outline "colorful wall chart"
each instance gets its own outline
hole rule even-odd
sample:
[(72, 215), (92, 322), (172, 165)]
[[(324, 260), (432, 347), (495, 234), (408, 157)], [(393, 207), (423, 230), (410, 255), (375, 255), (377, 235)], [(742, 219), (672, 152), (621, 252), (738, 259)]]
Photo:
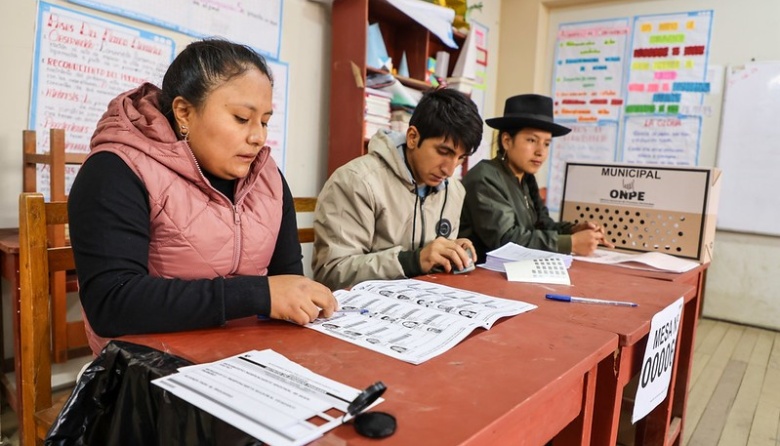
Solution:
[(272, 58), (278, 59), (280, 50), (282, 11), (282, 0), (257, 0), (251, 1), (229, 0), (68, 0), (73, 3), (152, 24), (197, 37), (220, 36), (227, 39), (249, 45)]
[(605, 120), (618, 120), (624, 101), (621, 93), (622, 89), (625, 51), (629, 30), (627, 18), (611, 20), (560, 25), (558, 33), (556, 50), (554, 82), (553, 86), (555, 103), (554, 114), (556, 120), (594, 123)]
[(629, 63), (622, 158), (623, 162), (674, 165), (697, 165), (698, 159), (701, 120), (699, 116), (684, 115), (683, 110), (702, 105), (703, 95), (710, 92), (710, 85), (707, 81), (707, 63), (713, 12), (709, 10), (684, 13), (635, 17)]
[[(61, 128), (66, 130), (66, 152), (89, 153), (89, 142), (97, 122), (104, 112), (109, 101), (122, 92), (134, 88), (144, 82), (159, 84), (174, 55), (174, 43), (171, 39), (145, 31), (46, 3), (39, 2), (32, 80), (31, 105), (28, 126), (37, 131), (37, 151), (44, 154), (49, 148), (49, 128)], [(38, 174), (38, 190), (47, 195), (49, 186), (48, 168), (40, 167)], [(68, 191), (77, 170), (77, 166), (68, 166), (66, 177)]]
[[(471, 19), (470, 23), (475, 41), (475, 54), (476, 60), (475, 69), (475, 77), (471, 97), (477, 106), (479, 112), (483, 119), (493, 117), (491, 116), (485, 116), (485, 109), (484, 111), (486, 92), (488, 85), (487, 74), (489, 57), (488, 56), (488, 42), (489, 28)], [(470, 166), (476, 165), (479, 160), (492, 158), (491, 151), (491, 138), (492, 132), (485, 131), (480, 145), (473, 155), (469, 157), (468, 164)]]
[(560, 25), (557, 37), (553, 91), (555, 120), (572, 128), (572, 132), (553, 141), (550, 158), (551, 165), (547, 188), (547, 201), (550, 211), (558, 212), (562, 201), (566, 162), (573, 161), (607, 162), (615, 159), (618, 141), (618, 124), (624, 104), (623, 90), (626, 46), (630, 32), (627, 18)]

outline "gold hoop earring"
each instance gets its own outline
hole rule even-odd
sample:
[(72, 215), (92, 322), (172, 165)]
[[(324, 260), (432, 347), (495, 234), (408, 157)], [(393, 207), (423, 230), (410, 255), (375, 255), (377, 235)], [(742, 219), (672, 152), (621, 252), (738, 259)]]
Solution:
[(189, 130), (187, 126), (185, 125), (180, 125), (180, 136), (182, 137), (183, 141), (188, 142)]

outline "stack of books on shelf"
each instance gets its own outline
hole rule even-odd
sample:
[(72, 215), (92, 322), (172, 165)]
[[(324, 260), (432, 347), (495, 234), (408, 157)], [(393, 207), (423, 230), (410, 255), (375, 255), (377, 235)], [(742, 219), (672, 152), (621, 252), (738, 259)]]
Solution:
[(390, 123), (391, 130), (401, 133), (406, 133), (408, 129), (410, 119), (413, 113), (408, 109), (404, 107), (397, 108), (393, 107), (391, 114)]
[(364, 138), (371, 138), (377, 131), (385, 129), (389, 130), (391, 127), (390, 123), (391, 113), (390, 104), (392, 96), (390, 93), (372, 88), (365, 88), (365, 96), (364, 133)]

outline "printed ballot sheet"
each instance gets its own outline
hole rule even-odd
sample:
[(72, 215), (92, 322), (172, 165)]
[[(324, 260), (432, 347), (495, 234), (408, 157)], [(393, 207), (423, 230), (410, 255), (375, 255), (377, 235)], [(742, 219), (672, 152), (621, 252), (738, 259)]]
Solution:
[(633, 253), (628, 253), (603, 249), (598, 249), (589, 256), (576, 256), (575, 260), (593, 263), (608, 264), (633, 269), (656, 271), (667, 271), (677, 273), (685, 272), (699, 266), (699, 262), (692, 260), (680, 258), (667, 254), (659, 252)]
[[(349, 403), (355, 399), (360, 391), (317, 374), (271, 350), (258, 351), (254, 350), (212, 363), (191, 366), (180, 369), (178, 373), (151, 381), (156, 385), (170, 392), (267, 444), (287, 446), (302, 445), (314, 440), (343, 422)], [(335, 411), (341, 413), (337, 416), (328, 415)], [(380, 397), (375, 404), (384, 400)]]
[(370, 281), (359, 283), (349, 291), (339, 290), (334, 293), (341, 309), (328, 319), (319, 319), (305, 326), (312, 329), (413, 364), (419, 364), (445, 352), (456, 345), (478, 327), (489, 329), (501, 317), (511, 316), (535, 309), (535, 305), (519, 301), (500, 298), (412, 279), (404, 280)]
[(566, 268), (570, 268), (572, 261), (572, 256), (540, 250), (527, 248), (512, 242), (510, 242), (494, 250), (487, 253), (486, 262), (477, 266), (490, 270), (500, 272), (507, 272), (506, 267), (507, 263), (541, 259), (557, 258), (561, 259)]

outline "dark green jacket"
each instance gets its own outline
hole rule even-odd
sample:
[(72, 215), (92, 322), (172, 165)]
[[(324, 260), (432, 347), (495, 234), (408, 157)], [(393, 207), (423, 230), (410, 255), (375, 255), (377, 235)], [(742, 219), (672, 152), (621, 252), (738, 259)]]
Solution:
[(513, 242), (524, 247), (568, 254), (571, 252), (571, 231), (573, 224), (568, 222), (555, 222), (549, 215), (548, 209), (543, 203), (534, 175), (526, 174), (520, 182), (506, 164), (497, 158), (490, 160), (483, 160), (468, 171), (462, 181), (467, 193), (462, 210), (459, 236), (469, 238), (477, 248), (478, 262), (484, 262), (486, 252), (494, 250), (509, 242)]

